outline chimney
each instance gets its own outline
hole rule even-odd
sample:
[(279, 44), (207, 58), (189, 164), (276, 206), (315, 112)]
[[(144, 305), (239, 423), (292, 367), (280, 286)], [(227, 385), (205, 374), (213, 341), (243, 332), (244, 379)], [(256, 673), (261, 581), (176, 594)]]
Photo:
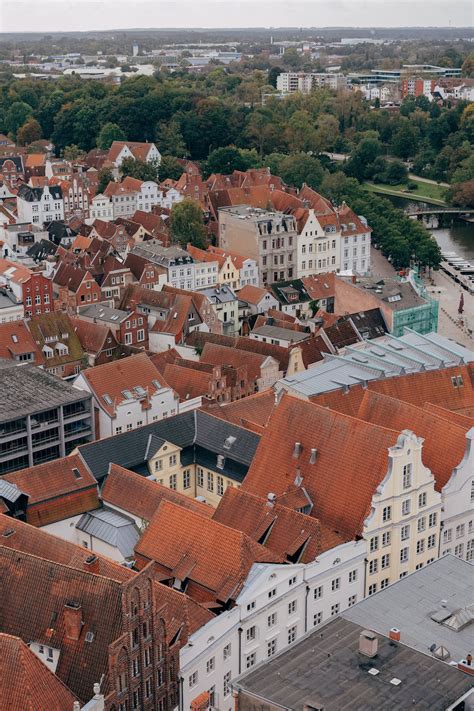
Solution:
[(394, 627), (390, 629), (389, 634), (389, 638), (394, 641), (400, 641), (401, 635), (400, 630)]
[(353, 284), (356, 284), (356, 276), (357, 275), (353, 274), (351, 280)]
[(363, 630), (360, 634), (359, 639), (359, 653), (371, 658), (375, 657), (377, 655), (378, 647), (378, 639), (376, 635), (371, 631), (367, 630)]
[(85, 559), (83, 567), (85, 571), (92, 573), (99, 574), (100, 561), (96, 555), (90, 555)]
[(83, 623), (82, 618), (82, 609), (80, 603), (73, 601), (65, 603), (64, 610), (64, 622), (66, 633), (66, 637), (71, 640), (79, 640)]
[(316, 462), (317, 454), (317, 449), (315, 448), (311, 448), (311, 453), (309, 462), (310, 464), (314, 464)]
[(466, 658), (459, 661), (458, 664), (458, 669), (470, 675), (474, 676), (474, 666), (472, 656), (471, 654), (468, 654)]
[(297, 459), (300, 455), (302, 450), (302, 446), (300, 442), (295, 442), (293, 453), (293, 457)]
[(271, 508), (275, 505), (276, 500), (276, 496), (275, 493), (271, 492), (269, 492), (267, 496), (267, 506)]

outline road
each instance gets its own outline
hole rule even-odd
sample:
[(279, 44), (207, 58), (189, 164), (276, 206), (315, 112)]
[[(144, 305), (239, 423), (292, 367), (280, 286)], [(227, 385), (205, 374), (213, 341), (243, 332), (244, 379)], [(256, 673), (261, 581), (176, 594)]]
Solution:
[(409, 172), (408, 176), (410, 179), (429, 184), (435, 185), (439, 185), (439, 186), (448, 188), (451, 186), (447, 183), (443, 182), (438, 182), (434, 180), (424, 178), (414, 174), (410, 173)]

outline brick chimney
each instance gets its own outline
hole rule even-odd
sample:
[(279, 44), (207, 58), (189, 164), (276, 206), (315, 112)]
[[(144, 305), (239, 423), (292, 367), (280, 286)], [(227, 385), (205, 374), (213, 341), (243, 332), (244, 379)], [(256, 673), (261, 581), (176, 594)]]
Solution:
[(73, 601), (66, 603), (64, 607), (64, 622), (67, 639), (78, 641), (81, 633), (83, 623), (82, 618), (82, 609), (80, 603)]
[(474, 676), (474, 665), (472, 655), (468, 654), (466, 658), (459, 661), (458, 664), (458, 669), (470, 675)]
[(91, 573), (99, 574), (100, 563), (99, 558), (95, 555), (89, 555), (85, 560), (83, 566), (84, 570)]
[(371, 658), (375, 657), (377, 655), (378, 647), (378, 639), (376, 635), (371, 631), (367, 630), (363, 630), (360, 634), (359, 639), (359, 653)]
[(394, 641), (400, 641), (401, 635), (400, 630), (394, 627), (390, 629), (389, 634), (389, 638)]

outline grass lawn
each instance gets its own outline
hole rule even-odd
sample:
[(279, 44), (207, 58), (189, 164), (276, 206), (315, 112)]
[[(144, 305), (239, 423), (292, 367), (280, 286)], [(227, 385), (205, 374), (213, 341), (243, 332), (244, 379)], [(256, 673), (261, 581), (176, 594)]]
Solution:
[(416, 190), (409, 191), (405, 184), (394, 185), (380, 184), (376, 184), (367, 182), (363, 184), (364, 189), (374, 193), (398, 195), (405, 198), (423, 201), (432, 202), (440, 205), (445, 204), (444, 199), (446, 188), (438, 185), (415, 180), (411, 180), (418, 185)]

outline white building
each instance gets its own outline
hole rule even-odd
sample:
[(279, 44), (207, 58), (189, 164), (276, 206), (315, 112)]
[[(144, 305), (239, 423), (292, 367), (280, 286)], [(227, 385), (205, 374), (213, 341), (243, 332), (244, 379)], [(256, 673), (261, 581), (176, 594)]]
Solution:
[(297, 277), (302, 278), (320, 272), (339, 271), (341, 262), (341, 227), (337, 218), (337, 214), (316, 216), (314, 209), (309, 209), (308, 218), (297, 237)]
[(60, 186), (46, 186), (37, 188), (33, 188), (23, 183), (18, 190), (17, 201), (18, 218), (19, 222), (41, 225), (56, 220), (64, 220), (64, 206), (62, 192)]
[(152, 263), (164, 267), (167, 271), (167, 283), (175, 287), (193, 291), (216, 285), (218, 278), (218, 261), (197, 261), (186, 251), (176, 246), (163, 247), (158, 240), (150, 240), (136, 245), (132, 250), (132, 254), (136, 254), (147, 259)]
[(442, 490), (442, 499), (443, 503), (441, 529), (440, 555), (451, 553), (474, 564), (474, 427), (466, 433), (466, 451), (463, 459), (453, 472), (449, 480)]
[(113, 210), (112, 199), (101, 192), (93, 197), (90, 204), (90, 215), (89, 222), (93, 222), (95, 219), (99, 219), (109, 221), (113, 219)]
[(346, 76), (341, 73), (286, 72), (278, 75), (276, 89), (283, 93), (290, 93), (299, 92), (307, 94), (311, 93), (315, 88), (326, 87), (335, 90), (348, 86)]
[(232, 680), (256, 664), (274, 655), (303, 636), (307, 632), (363, 598), (364, 592), (364, 559), (366, 555), (366, 544), (363, 540), (343, 544), (322, 554), (313, 563), (284, 565), (272, 564), (254, 564), (234, 608), (216, 617), (191, 636), (180, 652), (180, 670), (182, 681), (182, 709), (190, 709), (192, 700), (204, 692), (209, 692), (209, 706), (225, 711), (233, 711), (234, 705), (231, 690)]

